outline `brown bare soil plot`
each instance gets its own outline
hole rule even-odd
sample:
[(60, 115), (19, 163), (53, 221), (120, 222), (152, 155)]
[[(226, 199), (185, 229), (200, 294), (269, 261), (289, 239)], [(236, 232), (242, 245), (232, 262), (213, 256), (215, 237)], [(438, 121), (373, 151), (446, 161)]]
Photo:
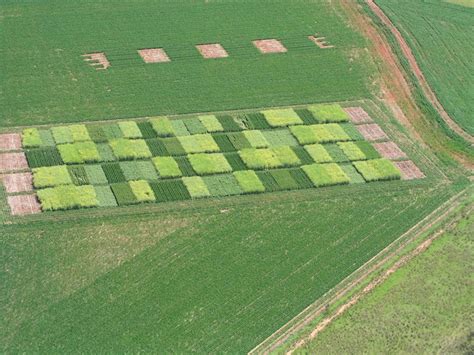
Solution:
[(0, 154), (0, 173), (3, 172), (17, 171), (21, 170), (28, 169), (28, 165), (25, 154), (21, 152), (22, 153), (8, 153)]
[(228, 57), (228, 54), (221, 44), (217, 43), (213, 44), (205, 44), (197, 45), (196, 47), (200, 53), (205, 59), (224, 58)]
[(317, 33), (315, 36), (311, 35), (312, 36), (308, 36), (308, 40), (309, 39), (319, 47), (319, 48), (324, 49), (334, 48), (334, 45), (329, 44), (326, 40), (326, 37), (321, 36), (317, 36)]
[(344, 108), (344, 109), (349, 116), (352, 123), (356, 124), (372, 123), (373, 121), (369, 114), (362, 108), (360, 107), (346, 107), (348, 108)]
[(36, 214), (41, 212), (41, 208), (39, 203), (36, 197), (33, 193), (32, 195), (25, 195), (7, 196), (7, 200), (11, 210), (11, 215), (21, 215)]
[(378, 124), (373, 123), (371, 124), (365, 124), (356, 126), (359, 131), (367, 141), (375, 141), (386, 140), (389, 138), (386, 134)]
[(6, 151), (11, 150), (18, 150), (22, 148), (22, 146), (21, 135), (17, 133), (9, 133), (7, 134), (1, 134), (0, 137), (0, 150)]
[(99, 53), (94, 53), (84, 54), (83, 56), (85, 61), (89, 62), (90, 65), (96, 68), (96, 70), (103, 70), (107, 69), (111, 66), (104, 52), (97, 52)]
[(275, 39), (264, 39), (260, 40), (257, 40), (253, 41), (254, 46), (262, 53), (264, 54), (275, 53), (283, 53), (287, 52), (287, 49), (279, 40)]
[(398, 147), (398, 145), (393, 142), (389, 141), (391, 142), (374, 143), (373, 145), (375, 149), (379, 152), (382, 157), (392, 160), (406, 159), (407, 155)]
[(158, 63), (169, 62), (171, 61), (169, 57), (163, 48), (151, 48), (149, 49), (142, 49), (138, 50), (139, 55), (140, 55), (145, 63)]
[(406, 161), (395, 162), (395, 164), (400, 171), (402, 175), (402, 180), (407, 180), (420, 179), (425, 177), (424, 173), (417, 167), (413, 161), (410, 160)]
[(8, 174), (3, 177), (3, 183), (7, 193), (14, 193), (31, 191), (33, 190), (32, 179), (32, 174), (28, 172), (26, 173)]

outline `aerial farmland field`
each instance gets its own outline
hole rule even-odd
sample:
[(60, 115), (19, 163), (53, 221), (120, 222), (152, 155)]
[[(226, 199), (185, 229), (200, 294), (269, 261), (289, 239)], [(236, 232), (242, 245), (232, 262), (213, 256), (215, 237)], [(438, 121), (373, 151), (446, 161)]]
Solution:
[(384, 253), (412, 237), (451, 201), (461, 200), (470, 184), (467, 171), (458, 161), (429, 147), (380, 93), (380, 59), (371, 52), (371, 45), (339, 1), (314, 0), (280, 1), (203, 1), (113, 0), (104, 2), (51, 0), (30, 2), (12, 0), (0, 4), (0, 244), (1, 255), (0, 346), (1, 352), (84, 352), (245, 353), (255, 350), (312, 305), (323, 300)]
[[(360, 50), (364, 42), (325, 1), (294, 1), (289, 12), (287, 3), (279, 1), (198, 1), (127, 1), (115, 0), (104, 2), (48, 0), (40, 2), (7, 1), (2, 3), (0, 26), (2, 39), (0, 43), (2, 82), (9, 90), (2, 90), (0, 122), (8, 126), (132, 117), (193, 112), (220, 111), (297, 104), (318, 101), (337, 101), (368, 96)], [(253, 45), (254, 40), (277, 38), (287, 49), (287, 53), (264, 55)], [(228, 57), (205, 60), (194, 46), (207, 43), (220, 43), (228, 53)], [(162, 48), (170, 58), (169, 62), (146, 64), (137, 51), (147, 48)], [(104, 53), (111, 66), (107, 70), (97, 71), (85, 61), (84, 55), (98, 52)], [(322, 50), (307, 37), (313, 35), (324, 37), (334, 47)]]

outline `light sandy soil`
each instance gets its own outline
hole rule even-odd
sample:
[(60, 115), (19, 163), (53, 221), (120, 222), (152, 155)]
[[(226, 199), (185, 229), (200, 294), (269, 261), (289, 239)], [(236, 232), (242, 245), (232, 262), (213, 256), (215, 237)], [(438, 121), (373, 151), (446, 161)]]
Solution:
[(393, 160), (406, 159), (407, 155), (400, 149), (396, 143), (390, 141), (388, 142), (374, 143), (373, 145), (376, 150), (378, 151), (381, 156), (387, 159)]
[(200, 53), (205, 59), (224, 58), (228, 57), (228, 54), (221, 44), (217, 43), (213, 44), (205, 44), (197, 45), (196, 47)]
[(23, 195), (7, 196), (7, 200), (11, 210), (11, 215), (21, 215), (36, 214), (41, 212), (41, 208), (39, 203), (37, 200), (36, 195)]
[(409, 160), (407, 161), (402, 161), (396, 162), (394, 163), (400, 171), (402, 175), (402, 180), (407, 180), (420, 179), (425, 177), (424, 173), (417, 167), (413, 161)]
[(262, 40), (257, 40), (253, 41), (254, 46), (262, 53), (264, 54), (277, 53), (283, 53), (287, 52), (287, 49), (279, 40), (275, 39), (260, 39)]
[(367, 123), (372, 123), (373, 121), (369, 114), (362, 108), (360, 107), (346, 107), (348, 108), (344, 108), (344, 109), (348, 114), (352, 123), (357, 124), (355, 125)]

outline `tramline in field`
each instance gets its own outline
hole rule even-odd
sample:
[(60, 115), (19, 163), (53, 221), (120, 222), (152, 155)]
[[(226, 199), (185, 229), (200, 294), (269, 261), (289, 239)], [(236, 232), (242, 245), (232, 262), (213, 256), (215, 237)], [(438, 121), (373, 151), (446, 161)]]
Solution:
[[(102, 124), (80, 124), (42, 128), (27, 128), (22, 131), (22, 141), (28, 166), (32, 173), (10, 174), (8, 180), (12, 185), (30, 179), (43, 211), (115, 206), (268, 192), (387, 180), (396, 180), (406, 176), (391, 160), (407, 160), (407, 156), (392, 142), (385, 142), (389, 138), (378, 125), (374, 123), (363, 109), (343, 108), (337, 104), (329, 105), (310, 105), (304, 108), (287, 108), (263, 110), (259, 112), (222, 115), (206, 115), (178, 118), (159, 117)], [(377, 141), (377, 149), (368, 140)], [(28, 190), (28, 184), (22, 187), (20, 191)], [(361, 116), (370, 118), (361, 121)]]

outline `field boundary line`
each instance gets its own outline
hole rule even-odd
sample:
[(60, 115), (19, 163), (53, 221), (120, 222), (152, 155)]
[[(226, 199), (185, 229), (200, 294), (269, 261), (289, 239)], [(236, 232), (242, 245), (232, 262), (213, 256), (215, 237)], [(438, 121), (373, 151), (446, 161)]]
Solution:
[(446, 124), (455, 132), (471, 144), (474, 145), (474, 137), (468, 133), (451, 118), (438, 99), (435, 93), (430, 86), (417, 62), (412, 50), (401, 33), (395, 25), (379, 6), (375, 2), (374, 0), (366, 0), (367, 4), (373, 12), (391, 32), (397, 41), (398, 45), (399, 45), (404, 56), (407, 60), (412, 72), (415, 76), (420, 84), (422, 90), (427, 99), (436, 110)]
[(460, 200), (469, 188), (459, 192), (441, 205), (387, 246), (352, 273), (344, 279), (335, 287), (327, 292), (313, 303), (308, 306), (296, 316), (251, 350), (250, 349), (249, 354), (267, 354), (274, 351), (281, 346), (297, 333), (326, 311), (328, 306), (332, 305), (348, 294), (377, 272), (392, 259), (400, 255), (406, 247), (420, 237), (423, 233), (427, 232), (436, 224), (440, 222), (459, 206)]

